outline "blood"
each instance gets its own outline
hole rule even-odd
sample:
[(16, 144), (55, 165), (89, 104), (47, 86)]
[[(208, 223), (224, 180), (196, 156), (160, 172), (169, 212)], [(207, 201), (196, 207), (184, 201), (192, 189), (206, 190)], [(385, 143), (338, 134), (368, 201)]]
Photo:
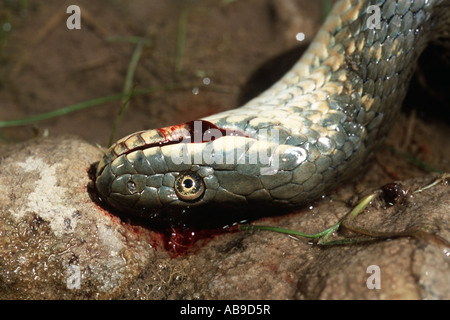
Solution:
[(173, 209), (165, 212), (157, 210), (151, 214), (148, 212), (141, 215), (130, 215), (126, 212), (122, 212), (106, 204), (98, 193), (95, 187), (95, 181), (96, 163), (89, 168), (88, 173), (91, 181), (86, 187), (91, 199), (97, 206), (100, 212), (117, 224), (121, 224), (127, 231), (124, 235), (127, 237), (138, 237), (150, 243), (153, 248), (163, 247), (173, 258), (196, 252), (200, 249), (209, 241), (219, 235), (239, 231), (236, 224), (229, 226), (224, 223), (201, 225), (194, 222), (206, 221), (205, 216), (191, 219), (194, 221), (186, 221), (181, 217), (186, 216), (191, 216), (193, 213), (186, 210), (177, 210)]
[(92, 187), (87, 189), (92, 199), (96, 204), (100, 211), (115, 223), (123, 226), (127, 232), (123, 234), (126, 237), (137, 237), (150, 243), (153, 248), (163, 247), (169, 253), (172, 258), (189, 254), (194, 254), (204, 246), (209, 241), (222, 234), (240, 231), (237, 225), (214, 227), (203, 227), (193, 226), (180, 220), (176, 221), (172, 219), (165, 221), (154, 221), (152, 219), (129, 215), (111, 207), (106, 204)]
[(247, 136), (247, 134), (241, 131), (235, 130), (228, 130), (220, 128), (208, 121), (202, 120), (194, 120), (183, 124), (172, 126), (167, 127), (158, 129), (164, 136), (166, 140), (160, 143), (161, 145), (166, 144), (173, 142), (177, 143), (184, 140), (191, 143), (203, 143), (213, 141), (218, 138), (225, 136)]
[[(124, 154), (127, 154), (139, 150), (144, 150), (148, 148), (164, 146), (183, 142), (188, 143), (204, 143), (209, 142), (224, 136), (241, 136), (248, 137), (248, 135), (244, 132), (236, 130), (228, 130), (220, 128), (209, 121), (201, 120), (192, 120), (194, 121), (187, 122), (183, 124), (161, 128), (157, 129), (164, 140), (158, 142), (146, 144), (127, 150)], [(118, 154), (113, 151), (116, 157), (122, 154)], [(124, 147), (126, 142), (121, 142)]]
[(195, 254), (200, 249), (209, 241), (221, 234), (235, 232), (239, 231), (237, 226), (231, 226), (223, 228), (205, 229), (195, 229), (183, 224), (182, 226), (172, 226), (166, 229), (162, 234), (164, 247), (170, 253), (172, 257), (182, 256), (188, 254)]

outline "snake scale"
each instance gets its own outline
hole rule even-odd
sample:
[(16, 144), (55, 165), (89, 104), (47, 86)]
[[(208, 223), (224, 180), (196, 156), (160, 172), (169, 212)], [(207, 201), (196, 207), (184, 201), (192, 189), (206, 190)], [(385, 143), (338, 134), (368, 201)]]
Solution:
[(267, 90), (241, 107), (179, 125), (134, 133), (113, 144), (98, 165), (96, 177), (96, 188), (101, 198), (111, 206), (122, 211), (151, 216), (152, 212), (160, 212), (168, 208), (194, 208), (207, 205), (211, 208), (260, 205), (282, 207), (303, 205), (316, 199), (351, 177), (368, 163), (381, 145), (399, 111), (420, 54), (431, 41), (449, 38), (450, 22), (450, 0), (342, 0), (337, 2), (307, 50), (291, 70)]

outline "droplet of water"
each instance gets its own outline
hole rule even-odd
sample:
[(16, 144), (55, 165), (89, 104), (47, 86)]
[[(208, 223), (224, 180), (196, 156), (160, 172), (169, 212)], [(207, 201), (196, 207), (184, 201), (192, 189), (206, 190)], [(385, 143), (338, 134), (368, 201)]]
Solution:
[(205, 85), (209, 85), (211, 83), (211, 79), (208, 77), (204, 77), (202, 80), (203, 84)]
[(446, 255), (444, 256), (450, 257), (450, 249), (447, 249), (447, 248), (443, 250), (444, 254)]
[(305, 34), (301, 32), (300, 32), (296, 34), (296, 40), (299, 41), (303, 41), (305, 38)]

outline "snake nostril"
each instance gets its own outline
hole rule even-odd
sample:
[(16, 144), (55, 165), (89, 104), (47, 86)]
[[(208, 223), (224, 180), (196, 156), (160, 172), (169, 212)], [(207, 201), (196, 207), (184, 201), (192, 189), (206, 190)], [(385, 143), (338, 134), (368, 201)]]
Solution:
[(127, 182), (127, 187), (130, 193), (134, 193), (136, 190), (136, 185), (134, 181), (131, 180)]

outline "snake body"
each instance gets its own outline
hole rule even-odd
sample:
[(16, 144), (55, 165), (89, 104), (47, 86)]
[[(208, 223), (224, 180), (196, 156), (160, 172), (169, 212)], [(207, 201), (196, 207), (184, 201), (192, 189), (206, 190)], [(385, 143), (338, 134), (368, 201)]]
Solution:
[(450, 0), (369, 0), (365, 1), (343, 0), (337, 2), (307, 51), (288, 73), (269, 89), (240, 108), (223, 112), (195, 121), (175, 126), (137, 132), (117, 141), (108, 151), (98, 165), (96, 187), (103, 200), (119, 210), (141, 214), (166, 208), (181, 208), (208, 205), (212, 207), (250, 205), (300, 206), (314, 200), (351, 177), (367, 163), (376, 152), (393, 123), (404, 98), (419, 55), (430, 41), (449, 36)]

